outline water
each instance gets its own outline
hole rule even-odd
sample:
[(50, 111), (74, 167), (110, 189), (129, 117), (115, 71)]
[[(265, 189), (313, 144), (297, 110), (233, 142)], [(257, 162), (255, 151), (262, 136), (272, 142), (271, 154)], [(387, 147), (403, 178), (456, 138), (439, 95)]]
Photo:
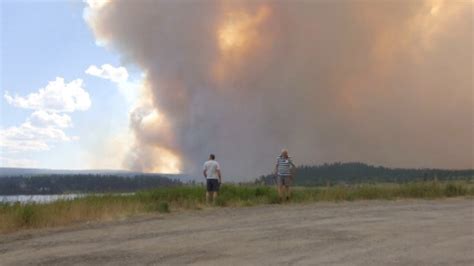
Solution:
[(63, 194), (59, 195), (7, 195), (9, 196), (4, 195), (0, 195), (0, 203), (14, 203), (18, 202), (23, 204), (28, 203), (47, 203), (59, 200), (70, 200), (81, 197), (87, 196), (87, 194)]
[[(12, 204), (18, 202), (22, 204), (31, 203), (39, 203), (41, 204), (53, 202), (59, 200), (70, 200), (91, 195), (98, 196), (109, 195), (111, 194), (105, 194), (99, 193), (91, 194), (84, 193), (80, 194), (73, 194), (37, 195), (0, 195), (0, 203), (7, 203)], [(117, 195), (126, 196), (135, 194), (133, 191), (128, 193), (113, 193), (113, 195)]]

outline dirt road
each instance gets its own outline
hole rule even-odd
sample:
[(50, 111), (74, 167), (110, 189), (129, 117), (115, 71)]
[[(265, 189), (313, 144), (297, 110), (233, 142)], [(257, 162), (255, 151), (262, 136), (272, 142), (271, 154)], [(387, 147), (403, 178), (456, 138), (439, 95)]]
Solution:
[(447, 200), (425, 201), (404, 200), (398, 201), (365, 201), (349, 203), (321, 203), (301, 205), (293, 204), (251, 207), (247, 208), (223, 208), (143, 217), (124, 221), (37, 231), (0, 236), (0, 265), (132, 265), (151, 264), (180, 265), (185, 264), (208, 265), (309, 265), (474, 265), (474, 201), (465, 199), (451, 199)]

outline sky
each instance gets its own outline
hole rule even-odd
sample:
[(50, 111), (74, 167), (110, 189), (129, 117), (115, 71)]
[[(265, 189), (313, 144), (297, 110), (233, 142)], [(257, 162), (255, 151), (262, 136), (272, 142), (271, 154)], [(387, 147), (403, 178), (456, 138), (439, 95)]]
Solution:
[[(127, 132), (129, 99), (134, 90), (132, 80), (140, 80), (141, 72), (132, 66), (124, 70), (128, 76), (125, 80), (119, 70), (122, 66), (118, 55), (97, 44), (93, 34), (83, 17), (85, 4), (81, 1), (19, 1), (1, 0), (1, 61), (0, 88), (2, 93), (0, 101), (0, 150), (0, 167), (30, 167), (64, 169), (122, 168), (120, 160), (104, 162), (112, 156), (107, 150), (107, 144), (110, 139), (118, 137), (117, 132)], [(107, 78), (106, 73), (119, 73), (113, 81)], [(111, 65), (106, 71), (100, 72), (103, 65)], [(120, 89), (118, 84), (129, 89)]]
[(0, 166), (66, 169), (124, 169), (147, 172), (198, 174), (209, 153), (215, 153), (226, 175), (238, 177), (254, 177), (271, 172), (280, 150), (285, 147), (298, 165), (355, 161), (392, 167), (437, 168), (474, 168), (473, 42), (473, 2), (466, 0), (368, 1), (343, 0), (339, 1), (165, 1), (90, 0), (84, 1), (23, 1), (1, 0), (0, 90)]

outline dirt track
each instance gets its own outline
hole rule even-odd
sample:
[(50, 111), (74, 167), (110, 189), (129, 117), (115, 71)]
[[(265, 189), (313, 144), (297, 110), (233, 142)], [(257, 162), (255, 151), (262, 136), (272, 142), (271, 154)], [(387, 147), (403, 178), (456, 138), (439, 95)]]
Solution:
[(0, 236), (0, 265), (54, 264), (63, 265), (77, 264), (82, 265), (190, 264), (205, 265), (291, 265), (474, 265), (474, 201), (463, 199), (451, 199), (435, 201), (368, 201), (349, 203), (320, 203), (304, 205), (291, 204), (234, 209), (228, 208), (178, 213), (163, 216), (157, 215), (117, 222), (38, 231)]

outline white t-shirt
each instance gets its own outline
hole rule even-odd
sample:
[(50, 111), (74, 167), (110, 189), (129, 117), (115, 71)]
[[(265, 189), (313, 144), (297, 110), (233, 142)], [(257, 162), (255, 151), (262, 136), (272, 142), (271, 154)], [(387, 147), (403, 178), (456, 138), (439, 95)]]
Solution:
[(209, 160), (204, 163), (203, 170), (206, 171), (207, 177), (209, 179), (218, 179), (218, 171), (216, 170), (220, 170), (220, 166), (218, 162), (214, 160)]

